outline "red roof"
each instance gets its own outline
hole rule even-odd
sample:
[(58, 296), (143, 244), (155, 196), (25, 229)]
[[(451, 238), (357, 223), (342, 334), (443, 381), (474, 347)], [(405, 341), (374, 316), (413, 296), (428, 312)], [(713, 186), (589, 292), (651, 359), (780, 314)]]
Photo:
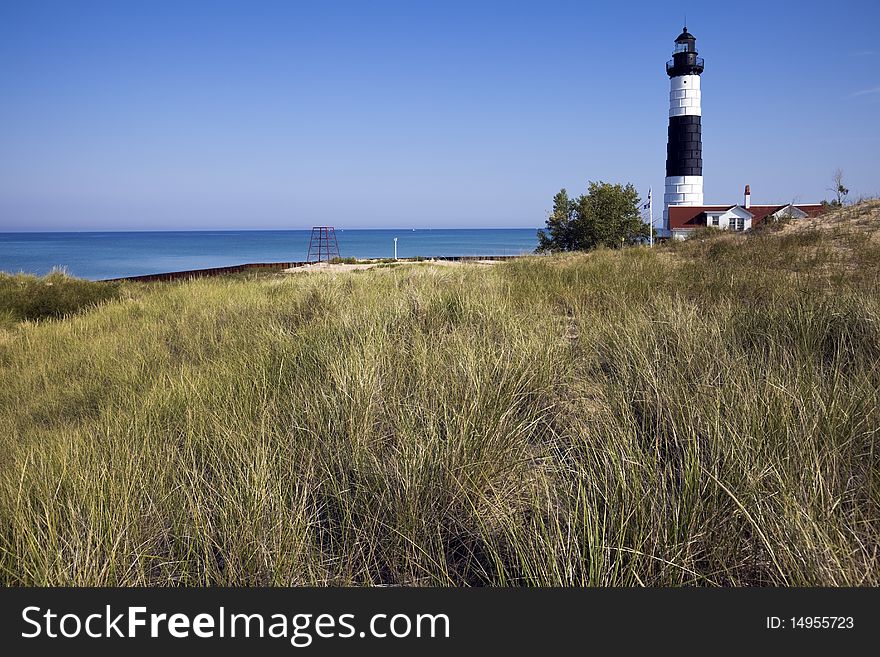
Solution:
[(735, 206), (731, 205), (712, 205), (710, 206), (669, 206), (669, 229), (688, 229), (707, 225), (706, 224), (705, 212), (710, 211), (723, 212)]
[[(734, 205), (706, 205), (702, 206), (669, 206), (669, 229), (689, 229), (707, 225), (705, 212), (724, 212), (736, 206)], [(752, 226), (754, 227), (769, 215), (788, 206), (790, 204), (778, 204), (776, 205), (752, 205), (746, 210), (753, 215)], [(806, 213), (808, 217), (814, 217), (821, 213), (823, 208), (822, 204), (793, 204), (793, 206)]]
[(757, 225), (761, 221), (769, 215), (787, 206), (789, 204), (784, 204), (782, 205), (751, 205), (747, 210), (753, 214), (752, 224), (753, 226)]
[(821, 213), (823, 208), (822, 204), (798, 204), (765, 205), (752, 205), (747, 210), (753, 214), (752, 226), (756, 225), (769, 215), (789, 206), (790, 205), (804, 212), (810, 218), (814, 217)]
[(794, 204), (794, 208), (795, 207), (805, 212), (809, 218), (814, 218), (821, 214), (825, 211), (825, 206), (820, 203), (815, 203), (813, 204)]

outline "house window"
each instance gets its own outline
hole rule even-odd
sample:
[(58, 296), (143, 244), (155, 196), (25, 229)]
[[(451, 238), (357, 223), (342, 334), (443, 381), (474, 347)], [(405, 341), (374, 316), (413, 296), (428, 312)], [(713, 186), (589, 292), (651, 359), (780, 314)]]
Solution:
[(720, 219), (718, 215), (715, 215), (711, 217), (711, 226), (714, 226), (718, 228)]
[(744, 231), (744, 219), (737, 217), (731, 217), (729, 223), (732, 230), (740, 231)]

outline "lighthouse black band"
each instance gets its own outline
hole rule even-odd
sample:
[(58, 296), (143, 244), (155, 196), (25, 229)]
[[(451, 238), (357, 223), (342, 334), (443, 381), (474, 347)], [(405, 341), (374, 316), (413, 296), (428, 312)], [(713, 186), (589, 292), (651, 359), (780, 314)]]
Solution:
[(668, 131), (666, 170), (666, 176), (702, 176), (701, 116), (697, 115), (670, 116)]

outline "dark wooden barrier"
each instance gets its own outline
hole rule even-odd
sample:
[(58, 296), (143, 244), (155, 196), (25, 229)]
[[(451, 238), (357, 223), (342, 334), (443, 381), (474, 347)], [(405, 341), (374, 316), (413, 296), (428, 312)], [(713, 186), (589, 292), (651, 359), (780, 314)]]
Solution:
[[(314, 264), (302, 261), (294, 262), (254, 263), (212, 268), (161, 273), (105, 279), (105, 282), (131, 281), (144, 282), (163, 282), (232, 274), (258, 270), (280, 270)], [(523, 257), (519, 255), (496, 255), (494, 256), (449, 256), (430, 258), (400, 258), (398, 262), (412, 262), (432, 260), (453, 261), (508, 260)], [(372, 260), (365, 258), (362, 262)], [(384, 259), (373, 259), (379, 261)]]
[(257, 270), (279, 270), (302, 266), (309, 263), (301, 261), (297, 262), (265, 263), (251, 263), (222, 267), (161, 273), (106, 279), (107, 282), (114, 281), (128, 281), (149, 282), (170, 281), (231, 274)]

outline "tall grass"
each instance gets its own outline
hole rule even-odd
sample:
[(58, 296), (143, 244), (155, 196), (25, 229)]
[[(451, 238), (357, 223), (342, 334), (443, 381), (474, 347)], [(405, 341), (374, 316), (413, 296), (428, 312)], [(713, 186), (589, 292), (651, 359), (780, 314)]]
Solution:
[(880, 299), (877, 264), (868, 246), (847, 249), (848, 268), (826, 237), (793, 238), (775, 234), (729, 242), (727, 237), (658, 249), (522, 259), (491, 268), (414, 265), (351, 274), (225, 279), (126, 287), (123, 299), (62, 320), (22, 324), (0, 333), (0, 420), (6, 428), (0, 446), (0, 581), (8, 585), (377, 585), (880, 585), (880, 450), (877, 443), (880, 424)]
[(114, 283), (101, 283), (72, 278), (62, 271), (57, 270), (43, 277), (22, 274), (12, 275), (0, 272), (0, 328), (11, 326), (22, 320), (39, 320), (49, 318), (58, 318), (78, 312), (119, 296), (119, 285)]

